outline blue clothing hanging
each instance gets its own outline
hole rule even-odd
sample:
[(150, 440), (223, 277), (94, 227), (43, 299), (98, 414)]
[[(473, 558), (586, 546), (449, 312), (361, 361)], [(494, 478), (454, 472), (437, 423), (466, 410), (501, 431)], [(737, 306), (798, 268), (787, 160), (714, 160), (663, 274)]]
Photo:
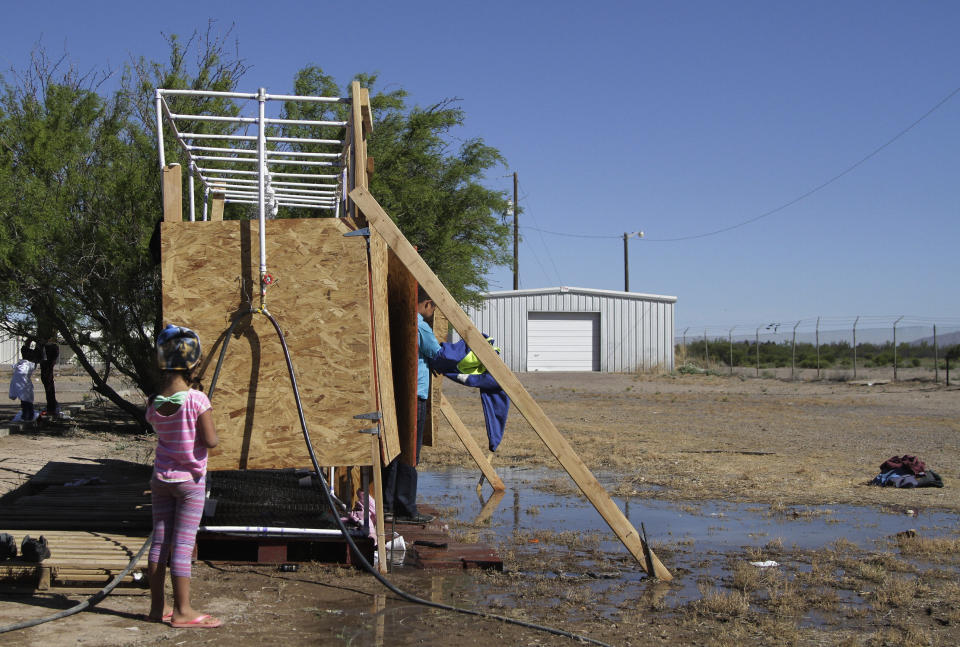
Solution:
[[(501, 442), (505, 428), (510, 405), (510, 399), (493, 377), (484, 368), (482, 372), (462, 373), (459, 364), (471, 351), (464, 340), (455, 342), (447, 342), (440, 344), (440, 351), (430, 362), (431, 369), (451, 379), (467, 386), (479, 389), (490, 451), (495, 451)], [(492, 345), (493, 340), (484, 335)], [(472, 366), (471, 370), (480, 370)]]

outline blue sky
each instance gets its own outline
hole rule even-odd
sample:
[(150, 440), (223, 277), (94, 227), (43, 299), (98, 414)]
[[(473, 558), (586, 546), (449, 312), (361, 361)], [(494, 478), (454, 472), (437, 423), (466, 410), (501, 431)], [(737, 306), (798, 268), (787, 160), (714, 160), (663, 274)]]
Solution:
[[(960, 213), (960, 92), (926, 114), (960, 87), (960, 2), (759, 2), (430, 2), (169, 2), (159, 5), (107, 1), (92, 3), (17, 3), (5, 9), (5, 33), (0, 49), (0, 71), (25, 64), (32, 45), (40, 40), (51, 53), (67, 52), (82, 69), (109, 64), (119, 68), (133, 55), (159, 59), (167, 53), (162, 33), (188, 35), (214, 17), (220, 30), (234, 24), (240, 53), (251, 67), (239, 89), (288, 92), (296, 69), (315, 63), (345, 83), (355, 72), (377, 72), (381, 86), (402, 85), (419, 106), (457, 96), (468, 118), (460, 137), (480, 137), (503, 153), (510, 165), (490, 172), (487, 185), (512, 192), (512, 172), (519, 173), (521, 215), (520, 280), (522, 289), (560, 285), (623, 290), (623, 232), (644, 230), (646, 238), (629, 240), (632, 291), (678, 296), (676, 328), (752, 328), (765, 322), (823, 318), (843, 323), (858, 316), (960, 324), (960, 301), (956, 297), (958, 217)], [(491, 273), (491, 289), (511, 289), (512, 273), (506, 267)]]

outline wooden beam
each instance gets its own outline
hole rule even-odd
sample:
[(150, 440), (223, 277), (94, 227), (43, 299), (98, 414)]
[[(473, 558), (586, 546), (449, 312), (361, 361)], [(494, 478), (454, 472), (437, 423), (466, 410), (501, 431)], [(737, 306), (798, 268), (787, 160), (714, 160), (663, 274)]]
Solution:
[(381, 448), (379, 439), (375, 435), (372, 439), (372, 464), (374, 496), (376, 509), (375, 528), (377, 539), (378, 563), (378, 569), (381, 574), (386, 574), (388, 569), (385, 547), (385, 529), (383, 517), (383, 513), (382, 466), (380, 459)]
[[(369, 192), (361, 187), (353, 190), (349, 196), (363, 213), (372, 229), (376, 229), (431, 297), (453, 326), (508, 395), (516, 407), (534, 429), (541, 439), (641, 566), (647, 569), (644, 543), (636, 530), (540, 407), (490, 345), (428, 266)], [(654, 554), (649, 552), (655, 571), (651, 574), (663, 580), (672, 580), (672, 575)]]
[(407, 464), (415, 463), (417, 427), (417, 314), (416, 306), (417, 294), (416, 281), (393, 251), (388, 248), (388, 282), (390, 317), (390, 334), (394, 397), (396, 406), (399, 443)]
[(211, 202), (211, 206), (209, 218), (210, 221), (223, 221), (224, 203), (224, 194), (220, 193), (212, 193), (210, 197)]
[[(352, 144), (352, 162), (351, 169), (353, 174), (352, 187), (367, 189), (368, 185), (366, 170), (366, 139), (364, 133), (364, 129), (362, 112), (363, 94), (359, 82), (355, 81), (351, 83), (351, 109), (350, 128)], [(353, 216), (363, 226), (365, 225), (361, 212), (355, 207)]]
[(374, 231), (370, 231), (369, 244), (373, 316), (374, 354), (376, 364), (379, 398), (379, 410), (381, 414), (381, 436), (380, 441), (383, 451), (383, 463), (388, 464), (400, 451), (397, 418), (397, 411), (394, 393), (388, 295), (388, 248), (380, 235)]
[[(439, 400), (442, 394), (442, 386), (444, 381), (442, 377), (436, 377), (431, 374), (429, 395), (427, 405), (427, 422), (424, 427), (423, 436), (423, 446), (433, 447), (437, 436)], [(438, 341), (447, 341), (449, 323), (439, 309), (434, 312), (433, 319), (431, 323), (432, 329)]]
[(182, 184), (181, 165), (174, 163), (166, 165), (163, 169), (162, 187), (163, 197), (163, 220), (166, 222), (182, 222)]
[(364, 135), (373, 131), (372, 111), (369, 93), (369, 88), (361, 88), (359, 93), (360, 99), (360, 109), (362, 121), (364, 128)]
[(482, 450), (445, 396), (441, 392), (439, 402), (439, 409), (451, 426), (465, 447), (495, 491), (502, 491), (506, 489), (504, 484), (484, 455)]

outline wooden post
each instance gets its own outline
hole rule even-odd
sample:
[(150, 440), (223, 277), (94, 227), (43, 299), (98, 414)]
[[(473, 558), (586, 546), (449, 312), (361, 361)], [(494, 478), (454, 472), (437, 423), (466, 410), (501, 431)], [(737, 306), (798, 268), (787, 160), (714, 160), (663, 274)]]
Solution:
[(377, 385), (377, 408), (381, 414), (379, 437), (374, 437), (372, 441), (372, 452), (374, 492), (377, 513), (376, 518), (376, 527), (378, 558), (378, 571), (386, 574), (388, 567), (385, 546), (386, 541), (383, 519), (384, 502), (383, 498), (381, 465), (388, 463), (400, 452), (396, 408), (393, 386), (393, 374), (391, 350), (387, 277), (388, 269), (388, 251), (385, 242), (376, 232), (371, 231), (368, 240), (368, 250), (371, 279), (371, 295), (373, 346)]
[(174, 163), (166, 165), (163, 169), (162, 187), (163, 197), (163, 220), (166, 222), (182, 222), (182, 182), (181, 165)]
[(223, 221), (224, 203), (224, 193), (212, 193), (210, 197), (211, 198), (210, 221)]
[[(541, 439), (641, 566), (646, 570), (644, 543), (636, 530), (536, 402), (459, 306), (455, 300), (369, 192), (362, 188), (356, 188), (349, 195), (363, 213), (371, 227), (378, 231), (411, 273), (431, 296), (435, 303), (497, 381)], [(672, 575), (651, 552), (654, 573), (647, 573), (664, 580), (672, 580)]]
[[(388, 567), (385, 546), (385, 530), (383, 518), (383, 509), (382, 478), (380, 456), (381, 452), (380, 439), (374, 436), (371, 443), (372, 449), (374, 497), (376, 508), (376, 517), (375, 524), (376, 528), (378, 559), (378, 569), (381, 574), (387, 573)], [(366, 509), (366, 501), (363, 508)]]
[[(351, 166), (353, 173), (352, 187), (367, 189), (368, 185), (367, 175), (366, 134), (372, 127), (372, 120), (370, 112), (368, 91), (360, 86), (359, 82), (354, 81), (351, 85), (352, 106), (350, 132), (352, 143), (352, 162)], [(359, 209), (355, 208), (353, 215), (360, 227), (364, 226), (363, 217)], [(364, 127), (369, 124), (369, 128)]]
[(381, 438), (384, 464), (389, 463), (400, 451), (396, 406), (393, 385), (393, 375), (389, 315), (388, 292), (388, 251), (385, 242), (378, 233), (370, 231), (369, 246), (372, 299), (374, 347), (379, 395), (379, 409), (382, 415)]
[(445, 396), (441, 392), (439, 409), (454, 430), (469, 453), (475, 461), (483, 474), (495, 491), (505, 491), (505, 486), (489, 462), (483, 454), (483, 451), (471, 435), (463, 422)]

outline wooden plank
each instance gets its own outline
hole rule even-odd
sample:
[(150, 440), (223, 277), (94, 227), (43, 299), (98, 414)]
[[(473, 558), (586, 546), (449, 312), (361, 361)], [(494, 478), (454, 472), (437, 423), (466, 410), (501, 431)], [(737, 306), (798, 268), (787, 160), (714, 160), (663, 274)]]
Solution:
[(416, 443), (417, 377), (417, 314), (416, 310), (417, 286), (414, 278), (392, 250), (388, 250), (388, 285), (389, 317), (394, 393), (399, 443), (405, 462), (413, 465)]
[[(427, 423), (424, 429), (423, 445), (430, 447), (434, 446), (435, 439), (438, 438), (438, 424), (439, 418), (438, 411), (440, 398), (442, 394), (443, 377), (433, 375), (431, 371), (430, 378), (430, 384), (429, 397), (427, 405)], [(434, 313), (432, 327), (434, 334), (438, 341), (444, 341), (448, 338), (449, 322), (438, 308)]]
[(210, 197), (211, 205), (209, 216), (209, 221), (222, 221), (223, 219), (224, 206), (225, 198), (223, 193), (211, 193)]
[[(352, 163), (351, 167), (353, 174), (352, 186), (368, 189), (368, 182), (366, 172), (366, 140), (363, 125), (362, 105), (363, 95), (359, 82), (353, 81), (351, 85), (351, 123), (350, 127), (352, 138)], [(353, 216), (364, 227), (365, 221), (360, 210), (355, 205)]]
[(396, 404), (394, 398), (392, 356), (390, 336), (388, 284), (388, 248), (380, 235), (371, 231), (369, 239), (370, 268), (372, 287), (373, 327), (375, 346), (375, 357), (378, 383), (379, 409), (382, 415), (380, 441), (383, 453), (383, 463), (387, 464), (400, 453), (398, 433)]
[(368, 88), (360, 88), (360, 107), (361, 117), (365, 135), (369, 134), (373, 129), (372, 110), (370, 101), (369, 90)]
[[(536, 402), (506, 365), (435, 275), (368, 191), (358, 187), (349, 195), (363, 212), (372, 228), (378, 231), (413, 275), (427, 291), (453, 326), (508, 395), (514, 404), (589, 500), (642, 567), (647, 570), (643, 542), (636, 530)], [(656, 556), (649, 550), (654, 566), (654, 576), (668, 581), (673, 578)]]
[(371, 449), (373, 465), (372, 469), (373, 475), (373, 487), (375, 503), (375, 531), (377, 539), (376, 545), (378, 560), (378, 569), (381, 574), (387, 574), (388, 566), (385, 548), (386, 539), (383, 515), (382, 511), (384, 510), (382, 481), (381, 446), (379, 438), (373, 437), (371, 441)]
[(505, 486), (489, 462), (483, 454), (482, 450), (445, 396), (440, 393), (439, 404), (439, 409), (451, 426), (494, 490), (499, 491), (505, 490)]
[(174, 163), (165, 165), (162, 172), (163, 214), (163, 218), (164, 222), (182, 222), (182, 184), (181, 165)]
[[(244, 315), (232, 334), (213, 397), (213, 414), (221, 444), (210, 453), (209, 469), (268, 469), (312, 466), (302, 433), (282, 346), (270, 321), (259, 315), (246, 315), (259, 285), (258, 220), (172, 223), (162, 224), (163, 266), (163, 321), (188, 326), (198, 333), (205, 353), (198, 375), (208, 387), (232, 319)], [(276, 281), (268, 290), (267, 304), (284, 333), (295, 371), (305, 418), (320, 465), (370, 465), (369, 437), (357, 432), (371, 424), (352, 416), (369, 412), (373, 400), (370, 301), (366, 241), (361, 237), (344, 237), (336, 219), (286, 219), (266, 221), (267, 264)]]

